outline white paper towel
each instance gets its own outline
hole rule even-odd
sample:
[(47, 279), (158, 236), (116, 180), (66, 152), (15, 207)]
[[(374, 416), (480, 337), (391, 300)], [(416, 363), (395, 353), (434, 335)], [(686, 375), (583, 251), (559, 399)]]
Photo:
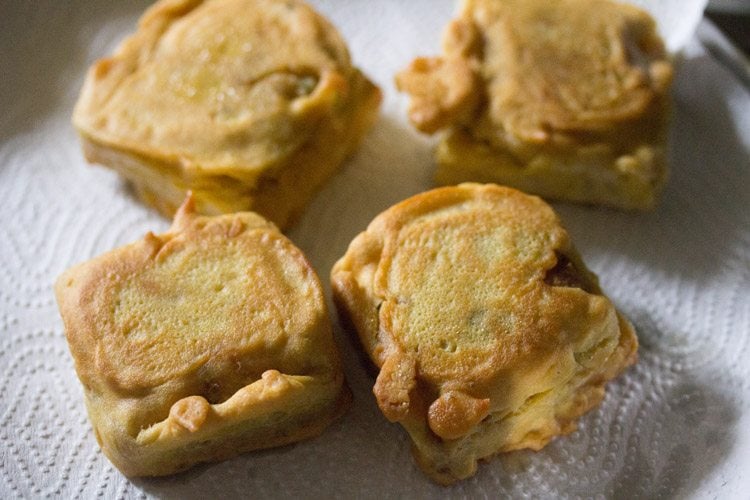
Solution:
[[(556, 440), (541, 452), (513, 452), (482, 465), (476, 477), (448, 489), (432, 485), (412, 463), (407, 435), (380, 415), (370, 391), (372, 384), (355, 342), (337, 329), (355, 399), (353, 409), (319, 438), (288, 447), (251, 454), (163, 479), (128, 481), (101, 455), (90, 428), (51, 290), (53, 279), (69, 266), (168, 226), (168, 222), (136, 202), (114, 172), (85, 165), (69, 117), (87, 66), (112, 48), (132, 27), (147, 2), (37, 0), (0, 3), (0, 68), (0, 199), (4, 204), (0, 216), (0, 497), (208, 498), (349, 497), (369, 498), (488, 497), (746, 497), (750, 487), (750, 215), (750, 95), (694, 40), (689, 43), (676, 82), (672, 177), (657, 211), (646, 215), (572, 206), (556, 206), (576, 243), (614, 301), (636, 324), (642, 344), (639, 364), (610, 386), (604, 405), (583, 418), (578, 433)], [(332, 264), (372, 217), (396, 201), (431, 187), (432, 141), (415, 133), (404, 121), (406, 99), (395, 92), (391, 76), (415, 55), (438, 54), (441, 29), (455, 10), (451, 1), (328, 1), (315, 2), (346, 36), (354, 59), (386, 92), (382, 115), (360, 150), (326, 186), (289, 236), (305, 251), (325, 283)]]

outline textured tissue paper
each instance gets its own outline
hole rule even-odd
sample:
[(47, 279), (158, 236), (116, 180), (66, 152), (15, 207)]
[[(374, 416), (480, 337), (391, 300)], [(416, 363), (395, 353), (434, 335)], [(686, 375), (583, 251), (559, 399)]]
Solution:
[[(694, 35), (705, 1), (640, 1), (656, 13), (671, 50), (682, 49), (675, 86), (671, 178), (656, 211), (640, 214), (559, 204), (557, 208), (578, 247), (614, 302), (635, 323), (641, 341), (640, 362), (609, 386), (604, 404), (581, 419), (579, 430), (538, 452), (520, 451), (483, 463), (476, 476), (447, 489), (430, 483), (413, 464), (405, 431), (382, 418), (371, 393), (372, 384), (355, 341), (336, 327), (354, 397), (354, 407), (319, 438), (291, 446), (249, 454), (167, 478), (126, 480), (101, 454), (90, 427), (51, 288), (54, 279), (69, 266), (141, 237), (146, 231), (164, 231), (170, 223), (136, 202), (122, 181), (110, 170), (86, 165), (69, 118), (88, 65), (111, 51), (133, 27), (148, 2), (38, 0), (33, 2), (3, 2), (0, 57), (0, 199), (4, 201), (0, 226), (0, 497), (209, 498), (218, 497), (289, 498), (574, 497), (653, 497), (746, 498), (750, 487), (750, 129), (750, 94)], [(376, 214), (397, 201), (431, 187), (433, 139), (418, 135), (405, 121), (406, 98), (396, 92), (391, 78), (416, 55), (438, 54), (441, 30), (456, 9), (453, 1), (326, 1), (312, 1), (345, 35), (355, 62), (381, 86), (385, 96), (381, 116), (360, 149), (322, 190), (289, 235), (308, 256), (325, 284), (333, 262)], [(697, 31), (725, 42), (712, 24), (703, 21)]]

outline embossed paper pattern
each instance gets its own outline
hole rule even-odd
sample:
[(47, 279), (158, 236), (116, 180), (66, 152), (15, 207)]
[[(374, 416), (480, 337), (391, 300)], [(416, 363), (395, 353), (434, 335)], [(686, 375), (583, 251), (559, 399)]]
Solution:
[[(583, 418), (578, 432), (557, 440), (540, 452), (515, 452), (482, 465), (477, 476), (446, 490), (429, 482), (413, 465), (405, 432), (381, 416), (371, 393), (372, 383), (355, 340), (336, 327), (355, 401), (352, 410), (317, 439), (287, 447), (251, 454), (168, 478), (127, 480), (101, 455), (86, 417), (81, 393), (50, 286), (66, 267), (169, 226), (167, 221), (139, 204), (114, 172), (85, 164), (69, 117), (88, 64), (111, 51), (133, 25), (148, 2), (37, 1), (1, 3), (0, 60), (4, 69), (0, 85), (0, 301), (0, 497), (128, 498), (151, 497), (298, 497), (429, 498), (439, 495), (454, 497), (744, 497), (750, 489), (750, 237), (750, 94), (693, 38), (688, 44), (676, 79), (671, 178), (657, 210), (646, 215), (556, 204), (576, 244), (614, 302), (634, 321), (641, 340), (640, 362), (610, 386), (604, 404)], [(314, 2), (343, 31), (355, 62), (385, 90), (382, 115), (360, 149), (315, 199), (289, 237), (306, 252), (323, 281), (352, 238), (381, 210), (432, 185), (432, 141), (415, 133), (405, 121), (406, 99), (393, 88), (392, 75), (417, 54), (438, 54), (441, 28), (453, 13), (453, 2), (335, 2)]]

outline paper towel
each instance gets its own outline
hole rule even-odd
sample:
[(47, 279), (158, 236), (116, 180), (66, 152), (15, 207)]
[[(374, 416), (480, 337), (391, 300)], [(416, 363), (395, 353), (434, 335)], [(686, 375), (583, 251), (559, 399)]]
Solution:
[[(114, 172), (85, 164), (69, 117), (88, 64), (109, 52), (132, 27), (147, 2), (41, 0), (1, 3), (0, 58), (0, 199), (4, 204), (0, 217), (0, 497), (221, 498), (323, 498), (534, 497), (538, 498), (691, 496), (728, 498), (746, 496), (750, 488), (750, 200), (750, 95), (693, 39), (689, 42), (676, 80), (671, 179), (657, 211), (643, 215), (556, 204), (582, 254), (616, 304), (635, 322), (641, 341), (640, 362), (609, 387), (604, 404), (581, 419), (580, 430), (538, 452), (518, 451), (482, 464), (476, 477), (446, 489), (430, 483), (412, 463), (407, 434), (381, 416), (371, 394), (372, 383), (355, 341), (337, 328), (355, 401), (353, 409), (318, 438), (292, 446), (250, 454), (219, 464), (205, 465), (169, 478), (127, 480), (100, 453), (86, 417), (81, 387), (75, 375), (51, 289), (54, 279), (68, 266), (167, 227), (169, 222), (139, 204)], [(325, 284), (332, 264), (372, 217), (396, 201), (431, 187), (433, 141), (415, 133), (405, 120), (406, 99), (395, 91), (391, 76), (417, 55), (438, 54), (441, 29), (456, 9), (452, 1), (329, 1), (314, 2), (344, 32), (354, 59), (385, 91), (382, 115), (362, 146), (320, 193), (288, 236), (305, 251)], [(684, 12), (700, 13), (699, 2), (679, 2)]]

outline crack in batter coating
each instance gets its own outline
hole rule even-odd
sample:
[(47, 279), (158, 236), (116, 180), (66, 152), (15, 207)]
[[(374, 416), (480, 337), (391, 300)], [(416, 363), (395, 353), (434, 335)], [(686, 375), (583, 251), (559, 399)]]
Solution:
[(652, 209), (667, 177), (666, 146), (672, 67), (651, 16), (635, 7), (606, 0), (465, 0), (457, 18), (449, 24), (443, 37), (443, 56), (417, 59), (396, 77), (397, 87), (411, 95), (409, 117), (417, 129), (430, 133), (446, 130), (436, 152), (438, 167), (435, 180), (440, 184), (454, 184), (465, 181), (496, 182), (549, 198), (629, 209)]
[(596, 276), (586, 268), (551, 208), (538, 198), (496, 185), (463, 184), (415, 195), (380, 214), (350, 245), (345, 255), (335, 264), (331, 276), (334, 298), (341, 315), (357, 332), (366, 352), (380, 369), (373, 391), (385, 418), (403, 425), (413, 440), (415, 458), (424, 471), (437, 482), (447, 484), (475, 474), (477, 461), (499, 452), (525, 448), (540, 449), (556, 436), (574, 431), (576, 419), (602, 401), (605, 383), (636, 361), (637, 341), (633, 328), (601, 292)]
[(81, 136), (86, 159), (115, 169), (132, 183), (140, 199), (170, 217), (191, 189), (199, 212), (209, 214), (254, 210), (275, 222), (282, 229), (292, 222), (316, 191), (354, 149), (375, 118), (381, 97), (380, 91), (352, 64), (344, 41), (329, 22), (300, 0), (162, 0), (150, 8), (141, 19), (137, 32), (122, 43), (113, 56), (99, 60), (91, 67), (73, 115), (73, 122)]
[(320, 434), (345, 409), (350, 402), (320, 283), (303, 254), (271, 223), (251, 212), (211, 217), (195, 215), (193, 201), (190, 197), (178, 212), (169, 232), (159, 235), (148, 233), (143, 239), (67, 270), (57, 281), (55, 291), (76, 370), (83, 385), (88, 412), (97, 440), (106, 456), (127, 476), (152, 476), (170, 474), (203, 462), (220, 460), (251, 450), (287, 444)]

